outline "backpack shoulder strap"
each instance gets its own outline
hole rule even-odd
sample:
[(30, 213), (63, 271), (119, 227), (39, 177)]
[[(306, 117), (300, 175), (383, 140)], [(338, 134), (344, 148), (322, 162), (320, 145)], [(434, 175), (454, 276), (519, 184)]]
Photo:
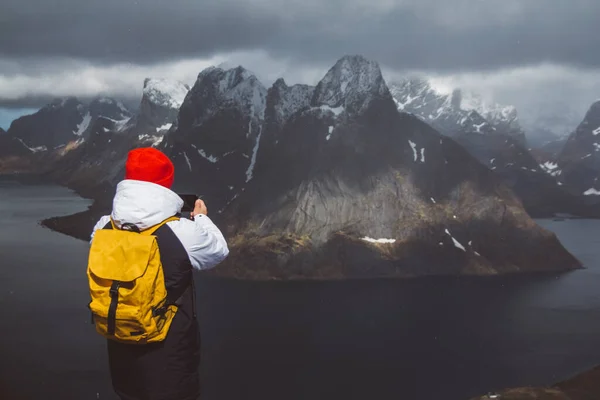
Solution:
[(151, 235), (162, 226), (167, 223), (171, 221), (179, 220), (180, 218), (176, 216), (172, 216), (151, 227), (144, 230), (140, 232), (142, 234)]
[[(164, 220), (157, 224), (146, 229), (142, 231), (137, 231), (137, 228), (135, 226), (132, 228), (136, 228), (132, 231), (137, 232), (142, 234), (151, 235), (163, 225), (171, 221), (179, 220), (180, 218), (177, 216), (173, 216)], [(110, 219), (110, 223), (109, 223), (104, 227), (106, 228), (110, 227), (114, 230), (118, 230), (117, 226), (115, 225), (114, 221), (111, 215)]]

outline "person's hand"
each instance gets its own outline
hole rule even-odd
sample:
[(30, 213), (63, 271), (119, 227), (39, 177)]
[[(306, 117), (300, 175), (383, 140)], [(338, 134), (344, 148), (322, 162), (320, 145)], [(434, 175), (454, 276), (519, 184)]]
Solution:
[(207, 208), (203, 200), (201, 199), (197, 199), (195, 203), (195, 207), (191, 214), (192, 219), (193, 218), (197, 215), (201, 214), (203, 215), (207, 215)]

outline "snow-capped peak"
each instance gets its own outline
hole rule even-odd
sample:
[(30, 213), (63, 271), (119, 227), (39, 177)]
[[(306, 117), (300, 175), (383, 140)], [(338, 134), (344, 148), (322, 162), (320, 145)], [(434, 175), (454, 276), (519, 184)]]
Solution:
[(432, 125), (443, 133), (450, 135), (461, 132), (483, 133), (502, 132), (524, 139), (524, 135), (518, 123), (516, 108), (512, 106), (503, 106), (489, 101), (476, 94), (446, 85), (435, 84), (428, 80), (418, 77), (413, 77), (391, 85), (390, 89), (399, 110), (413, 114), (428, 123)]
[(334, 108), (342, 106), (346, 111), (353, 112), (358, 112), (365, 108), (376, 97), (383, 97), (387, 96), (391, 97), (389, 90), (384, 80), (379, 66), (377, 62), (368, 60), (361, 56), (356, 55), (354, 56), (346, 56), (340, 59), (327, 73), (317, 86), (312, 101), (312, 105), (316, 107), (324, 105)]
[(189, 90), (188, 86), (180, 82), (166, 79), (146, 78), (144, 82), (143, 97), (147, 99), (150, 103), (160, 106), (176, 109), (180, 108)]
[(517, 111), (515, 107), (511, 105), (502, 105), (492, 101), (486, 100), (480, 95), (470, 91), (460, 90), (461, 94), (461, 99), (460, 108), (468, 111), (472, 110), (476, 111), (495, 127), (511, 134), (521, 133), (522, 130), (519, 124)]
[(182, 108), (183, 120), (190, 116), (193, 123), (197, 124), (223, 108), (236, 107), (245, 115), (249, 115), (253, 120), (263, 121), (265, 111), (267, 90), (253, 73), (240, 66), (227, 70), (215, 66), (204, 69), (199, 75), (196, 82)]

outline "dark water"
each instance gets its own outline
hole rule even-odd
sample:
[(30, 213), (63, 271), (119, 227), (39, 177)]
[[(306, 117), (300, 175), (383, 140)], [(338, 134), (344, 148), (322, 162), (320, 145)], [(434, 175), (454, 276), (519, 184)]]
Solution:
[[(585, 263), (587, 270), (555, 276), (472, 279), (461, 278), (408, 281), (375, 281), (320, 283), (255, 283), (208, 280), (198, 275), (198, 298), (203, 339), (202, 375), (205, 399), (259, 399), (263, 400), (336, 399), (466, 400), (471, 396), (508, 386), (549, 384), (600, 363), (600, 221), (575, 220), (562, 222), (538, 221), (558, 234), (568, 248)], [(68, 214), (84, 209), (88, 203), (64, 189), (53, 186), (25, 186), (0, 179), (0, 399), (114, 399), (106, 367), (105, 344), (89, 324), (87, 284), (85, 274), (88, 244), (40, 227), (37, 221), (48, 216)]]

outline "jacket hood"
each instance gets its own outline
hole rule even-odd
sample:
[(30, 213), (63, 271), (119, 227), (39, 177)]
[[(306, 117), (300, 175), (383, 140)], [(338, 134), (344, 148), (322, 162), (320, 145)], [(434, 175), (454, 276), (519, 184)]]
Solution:
[(146, 229), (159, 223), (164, 220), (181, 212), (184, 202), (176, 193), (165, 187), (149, 182), (125, 179), (118, 183), (115, 196), (113, 200), (113, 207), (111, 215), (117, 227), (121, 227), (125, 223), (130, 223), (134, 224), (141, 230)]

